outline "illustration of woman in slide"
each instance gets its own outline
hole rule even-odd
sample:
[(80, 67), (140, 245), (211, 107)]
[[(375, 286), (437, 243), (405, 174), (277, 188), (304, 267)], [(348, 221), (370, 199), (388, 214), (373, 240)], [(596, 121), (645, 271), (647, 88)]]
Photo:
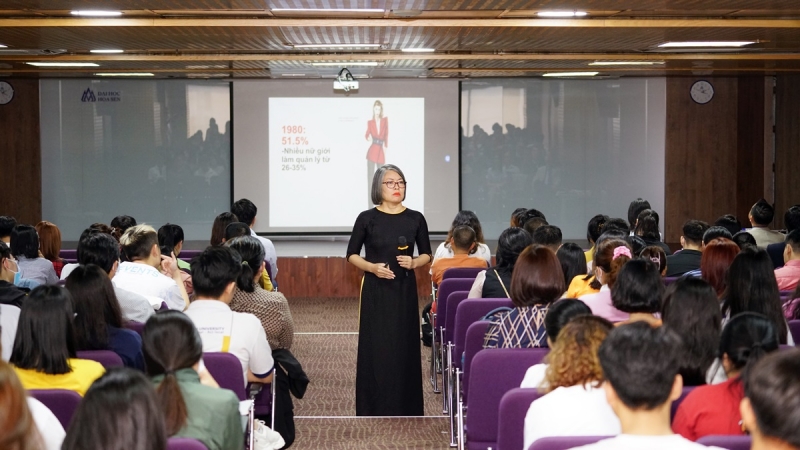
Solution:
[(368, 149), (366, 157), (367, 161), (367, 174), (369, 207), (372, 208), (371, 197), (371, 188), (373, 176), (377, 168), (385, 164), (385, 149), (388, 148), (388, 118), (384, 116), (383, 106), (381, 100), (375, 100), (373, 107), (373, 116), (367, 123), (367, 130), (365, 134), (365, 139), (372, 142)]

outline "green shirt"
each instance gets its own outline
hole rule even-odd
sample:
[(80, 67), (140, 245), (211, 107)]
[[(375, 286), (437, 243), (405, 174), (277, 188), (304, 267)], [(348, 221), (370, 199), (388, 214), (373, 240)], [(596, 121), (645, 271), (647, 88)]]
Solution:
[(177, 259), (177, 265), (179, 269), (190, 269), (190, 263), (185, 261), (181, 259)]
[[(239, 412), (239, 401), (236, 395), (230, 390), (201, 385), (198, 373), (192, 367), (175, 371), (188, 414), (186, 425), (173, 437), (182, 437), (195, 439), (200, 441), (210, 450), (242, 450), (244, 443), (244, 435), (242, 417)], [(157, 375), (152, 380), (157, 387), (165, 375)]]

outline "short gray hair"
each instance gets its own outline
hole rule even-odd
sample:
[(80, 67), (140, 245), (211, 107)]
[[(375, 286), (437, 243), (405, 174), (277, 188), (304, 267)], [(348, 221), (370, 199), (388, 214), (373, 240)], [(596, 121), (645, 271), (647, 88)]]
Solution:
[[(374, 174), (372, 183), (371, 196), (373, 204), (379, 205), (383, 202), (382, 193), (382, 185), (384, 176), (387, 171), (394, 171), (399, 175), (404, 182), (406, 182), (404, 174), (397, 166), (391, 164), (387, 164), (378, 168)], [(403, 202), (406, 196), (406, 191), (403, 191)]]

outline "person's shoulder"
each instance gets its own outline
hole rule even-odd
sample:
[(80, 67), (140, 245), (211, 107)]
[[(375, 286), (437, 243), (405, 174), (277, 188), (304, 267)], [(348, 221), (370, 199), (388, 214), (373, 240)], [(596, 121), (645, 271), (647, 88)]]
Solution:
[(238, 325), (251, 327), (254, 328), (261, 328), (261, 323), (257, 316), (256, 317), (253, 313), (247, 312), (232, 311), (235, 320), (240, 323)]
[(111, 327), (112, 334), (121, 342), (128, 344), (134, 344), (141, 345), (142, 341), (141, 337), (138, 333), (133, 330), (125, 328), (121, 328)]
[[(76, 358), (71, 358), (69, 361), (70, 366), (73, 370), (73, 372), (81, 372), (85, 374), (95, 374), (98, 376), (103, 374), (105, 370), (101, 363), (92, 360)], [(85, 378), (82, 374), (80, 378)]]

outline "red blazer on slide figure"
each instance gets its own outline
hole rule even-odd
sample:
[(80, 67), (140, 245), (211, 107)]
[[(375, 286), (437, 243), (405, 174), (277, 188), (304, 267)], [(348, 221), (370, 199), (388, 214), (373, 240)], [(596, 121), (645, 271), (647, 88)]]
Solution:
[(385, 164), (384, 146), (388, 146), (388, 117), (383, 117), (380, 121), (380, 131), (374, 119), (369, 120), (367, 126), (367, 130), (365, 134), (366, 138), (372, 137), (372, 143), (369, 148), (366, 157), (366, 159), (381, 165)]

